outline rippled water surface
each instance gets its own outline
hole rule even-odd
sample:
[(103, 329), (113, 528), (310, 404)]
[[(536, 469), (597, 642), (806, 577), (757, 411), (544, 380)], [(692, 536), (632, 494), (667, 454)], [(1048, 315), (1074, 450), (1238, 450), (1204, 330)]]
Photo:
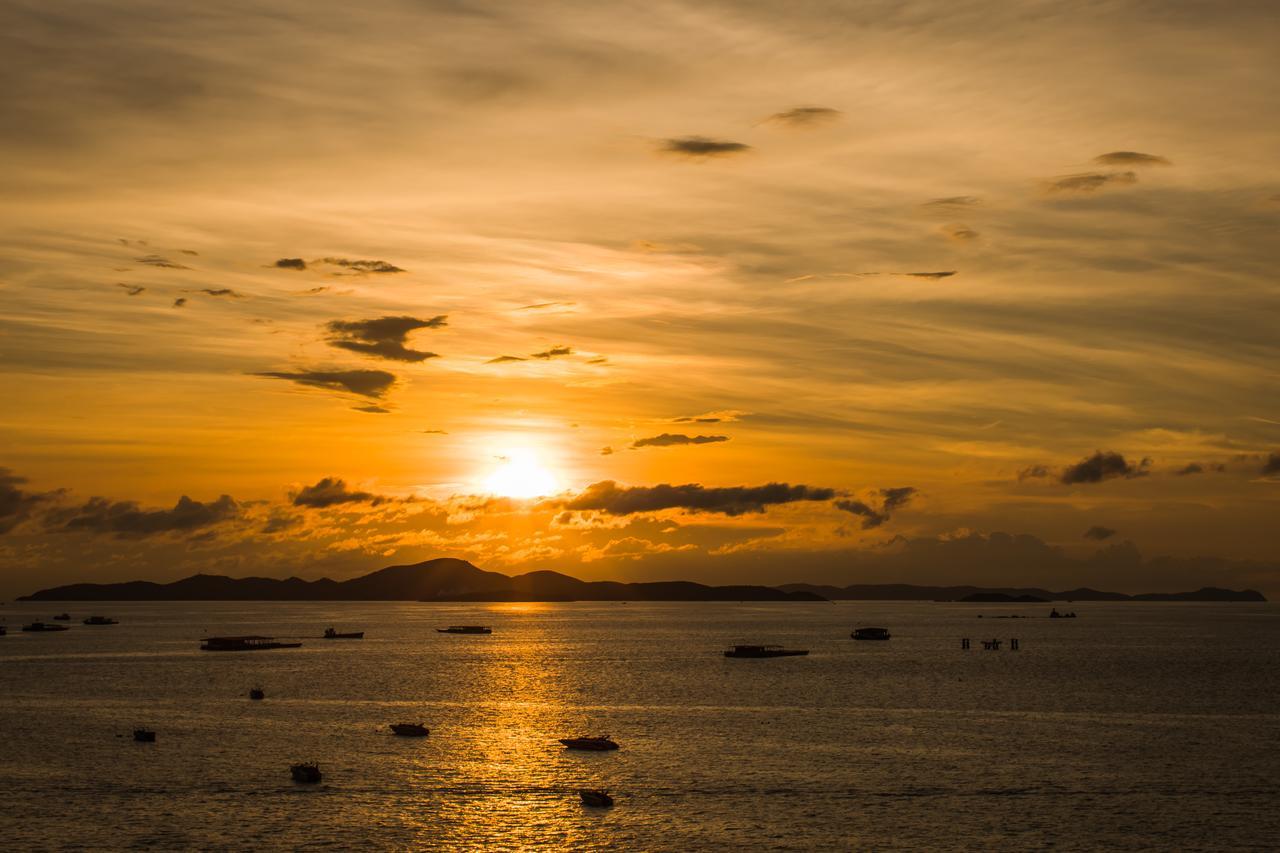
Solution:
[[(1161, 603), (1077, 604), (1078, 620), (1042, 619), (1049, 606), (842, 602), (817, 604), (481, 604), (319, 603), (11, 604), (0, 609), (10, 635), (0, 638), (0, 833), (10, 849), (145, 847), (259, 849), (281, 847), (492, 849), (614, 847), (633, 850), (929, 848), (1275, 848), (1280, 841), (1280, 606)], [(305, 637), (301, 649), (244, 653), (201, 653), (196, 640), (206, 633)], [(720, 651), (733, 642), (775, 642), (811, 649), (810, 656), (765, 660), (726, 660)], [(584, 733), (610, 733), (623, 747), (609, 754), (566, 752), (555, 739)], [(16, 628), (66, 608), (76, 619), (65, 634), (20, 634)], [(583, 808), (575, 792), (582, 786), (610, 788), (617, 799), (613, 810)], [(320, 786), (294, 785), (287, 766), (315, 759), (326, 773)], [(851, 641), (853, 625), (887, 625), (895, 636), (887, 643)], [(492, 624), (492, 636), (439, 635), (434, 627), (457, 623)], [(426, 722), (427, 739), (397, 739), (386, 726), (396, 721)], [(328, 625), (368, 632), (360, 642), (317, 639)], [(982, 651), (978, 638), (1020, 638), (1021, 651)], [(116, 627), (83, 627), (78, 620), (94, 612), (118, 617)], [(133, 743), (135, 724), (157, 729), (156, 744)], [(246, 698), (255, 684), (266, 688), (265, 702)], [(972, 637), (976, 650), (961, 651), (959, 638)], [(1035, 616), (1021, 620), (989, 618), (1000, 613)]]

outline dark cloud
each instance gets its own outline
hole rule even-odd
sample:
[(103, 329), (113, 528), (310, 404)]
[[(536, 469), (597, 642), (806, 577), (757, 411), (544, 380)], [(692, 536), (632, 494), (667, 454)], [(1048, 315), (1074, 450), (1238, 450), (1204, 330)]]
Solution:
[(179, 297), (175, 299), (172, 307), (177, 308), (181, 308), (185, 306), (188, 302), (187, 298), (183, 297)]
[(6, 533), (28, 518), (37, 506), (53, 497), (56, 493), (40, 493), (20, 488), (27, 482), (26, 478), (16, 475), (6, 468), (0, 467), (0, 534)]
[(572, 348), (567, 346), (556, 346), (544, 351), (531, 354), (531, 357), (536, 359), (547, 360), (557, 357), (567, 356), (573, 353)]
[(389, 372), (378, 370), (351, 370), (347, 371), (256, 372), (251, 375), (288, 380), (302, 385), (330, 390), (344, 391), (368, 397), (381, 398), (394, 383), (397, 378)]
[(1093, 162), (1100, 165), (1141, 167), (1142, 166), (1168, 166), (1173, 164), (1166, 158), (1161, 156), (1131, 151), (1117, 151), (1100, 155), (1094, 158)]
[(603, 356), (599, 356), (587, 360), (586, 364), (604, 364), (608, 362), (608, 358)]
[(600, 455), (612, 455), (615, 451), (611, 446), (607, 446), (600, 449)]
[(1093, 455), (1065, 468), (1060, 477), (1062, 483), (1069, 484), (1096, 483), (1115, 478), (1133, 478), (1147, 475), (1146, 469), (1151, 463), (1151, 459), (1144, 459), (1137, 465), (1130, 464), (1121, 453), (1096, 451)]
[(518, 311), (534, 311), (547, 310), (555, 308), (568, 307), (576, 306), (576, 302), (546, 302), (522, 306), (516, 309)]
[(489, 360), (485, 363), (494, 364), (498, 363), (521, 362), (526, 361), (525, 358), (508, 355), (502, 355)]
[(140, 294), (146, 290), (145, 286), (126, 284), (128, 283), (117, 283), (117, 287), (124, 288), (128, 296), (135, 296)]
[(844, 499), (835, 501), (834, 506), (838, 509), (862, 517), (862, 529), (870, 529), (878, 527), (890, 520), (892, 513), (908, 504), (919, 491), (914, 487), (879, 488), (878, 492), (882, 499), (882, 504), (879, 510), (866, 502), (854, 499)]
[(439, 356), (435, 353), (410, 349), (405, 346), (408, 334), (413, 331), (426, 328), (437, 328), (447, 325), (447, 315), (440, 315), (427, 320), (406, 316), (385, 316), (380, 318), (355, 321), (332, 321), (325, 325), (330, 336), (328, 342), (330, 346), (385, 359), (409, 362), (419, 362)]
[(1083, 538), (1098, 541), (1103, 541), (1113, 536), (1117, 531), (1113, 529), (1102, 526), (1094, 525), (1084, 532)]
[(223, 297), (235, 299), (244, 298), (244, 295), (231, 289), (227, 288), (214, 289), (212, 288), (204, 288), (187, 292), (203, 293), (213, 297)]
[(828, 501), (835, 497), (835, 489), (775, 483), (760, 486), (706, 487), (699, 484), (671, 485), (667, 484), (645, 487), (623, 487), (612, 481), (601, 481), (590, 486), (580, 494), (562, 504), (565, 509), (579, 511), (594, 510), (617, 516), (671, 509), (681, 509), (686, 511), (719, 513), (730, 516), (764, 511), (767, 506), (802, 501)]
[(717, 423), (722, 422), (725, 418), (717, 417), (679, 417), (672, 420), (672, 423)]
[(918, 491), (915, 487), (880, 488), (880, 493), (883, 498), (883, 512), (889, 513), (907, 505)]
[(863, 501), (851, 499), (837, 500), (833, 505), (837, 508), (863, 518), (862, 524), (863, 530), (878, 527), (889, 519), (889, 516), (878, 511)]
[(1261, 476), (1269, 476), (1280, 475), (1280, 452), (1271, 452), (1260, 471)]
[(180, 249), (179, 251), (183, 254), (194, 256), (198, 256), (199, 254), (197, 251), (188, 249)]
[(955, 196), (949, 197), (936, 198), (922, 204), (922, 206), (929, 207), (964, 207), (976, 205), (980, 203), (980, 198), (973, 196)]
[(936, 280), (956, 275), (958, 271), (950, 271), (926, 272), (912, 272), (899, 274), (911, 277), (924, 278)]
[(421, 430), (421, 433), (426, 434), (433, 434), (448, 435), (447, 431), (439, 429), (430, 429), (426, 430)]
[(381, 406), (375, 405), (367, 405), (365, 406), (353, 407), (353, 410), (366, 413), (390, 413), (391, 410)]
[(134, 258), (135, 262), (154, 267), (170, 269), (186, 270), (190, 268), (161, 256), (152, 254), (137, 258)]
[(1046, 466), (1038, 464), (1030, 466), (1019, 471), (1017, 477), (1019, 481), (1030, 479), (1045, 478), (1050, 475), (1050, 469)]
[(662, 433), (656, 436), (637, 439), (631, 446), (632, 448), (653, 447), (661, 447), (683, 445), (695, 445), (724, 442), (729, 440), (729, 436), (719, 435), (704, 435), (692, 436), (681, 434)]
[(810, 127), (830, 122), (839, 118), (842, 112), (833, 108), (813, 106), (801, 106), (773, 114), (767, 118), (766, 122), (794, 127)]
[(963, 224), (951, 224), (942, 227), (941, 232), (949, 239), (958, 242), (971, 242), (977, 240), (980, 236), (979, 232)]
[(375, 506), (392, 499), (367, 492), (348, 489), (344, 480), (334, 477), (325, 477), (313, 485), (305, 486), (296, 492), (291, 492), (289, 496), (292, 504), (299, 507), (322, 508), (340, 504), (367, 502)]
[(405, 272), (405, 270), (385, 261), (379, 260), (354, 260), (332, 257), (323, 258), (324, 263), (349, 269), (357, 273), (367, 273), (384, 274)]
[(1174, 471), (1173, 473), (1178, 476), (1184, 476), (1204, 473), (1208, 471), (1219, 473), (1225, 472), (1226, 466), (1221, 463), (1209, 463), (1205, 464), (1193, 462), (1181, 468)]
[(1131, 171), (1125, 172), (1099, 173), (1086, 173), (1064, 176), (1052, 180), (1047, 187), (1049, 192), (1060, 192), (1091, 193), (1112, 185), (1125, 185), (1137, 183), (1137, 174)]
[(293, 514), (275, 509), (261, 529), (262, 533), (270, 534), (295, 528), (303, 523), (304, 517), (299, 514)]
[(733, 155), (750, 150), (751, 146), (743, 143), (713, 139), (700, 136), (689, 136), (663, 140), (661, 150), (667, 153), (696, 158)]
[(301, 270), (307, 269), (307, 264), (305, 260), (301, 258), (282, 258), (275, 261), (273, 266), (280, 269)]
[(322, 293), (328, 292), (332, 289), (327, 286), (316, 286), (303, 291), (297, 292), (297, 295), (316, 295)]
[(94, 497), (81, 506), (57, 511), (48, 515), (47, 520), (63, 532), (84, 531), (102, 534), (111, 534), (121, 538), (138, 538), (165, 533), (189, 531), (211, 526), (234, 519), (239, 515), (240, 507), (229, 495), (222, 495), (216, 501), (200, 502), (183, 495), (172, 509), (141, 509), (136, 501), (113, 501), (100, 497)]

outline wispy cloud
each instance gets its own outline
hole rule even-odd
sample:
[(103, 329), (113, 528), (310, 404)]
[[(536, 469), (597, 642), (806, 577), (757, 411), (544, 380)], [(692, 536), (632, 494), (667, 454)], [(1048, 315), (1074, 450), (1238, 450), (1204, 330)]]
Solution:
[(325, 327), (329, 334), (328, 342), (330, 346), (383, 359), (415, 363), (438, 357), (436, 353), (406, 348), (407, 337), (410, 332), (421, 329), (438, 328), (447, 325), (447, 315), (440, 315), (425, 320), (409, 316), (388, 316), (372, 319), (353, 321), (332, 320)]
[(830, 123), (838, 119), (841, 115), (840, 111), (833, 108), (817, 106), (799, 106), (773, 114), (766, 118), (763, 122), (791, 127), (807, 128)]
[(1096, 156), (1093, 160), (1095, 164), (1110, 166), (1127, 166), (1131, 167), (1154, 166), (1168, 166), (1172, 165), (1171, 161), (1164, 157), (1145, 153), (1130, 151), (1116, 151)]
[(1131, 185), (1138, 181), (1136, 173), (1132, 171), (1097, 173), (1084, 173), (1062, 176), (1051, 180), (1045, 188), (1052, 193), (1092, 193), (1113, 186)]
[(802, 501), (828, 501), (835, 497), (835, 489), (777, 483), (759, 486), (709, 487), (697, 484), (624, 487), (613, 481), (603, 481), (591, 485), (582, 493), (562, 503), (565, 509), (579, 511), (597, 511), (612, 515), (627, 515), (671, 509), (715, 513), (733, 516), (764, 511), (768, 506)]
[(751, 146), (747, 144), (733, 141), (720, 140), (699, 136), (676, 137), (663, 140), (660, 146), (662, 152), (675, 155), (699, 159), (740, 154), (750, 150)]
[(252, 375), (286, 380), (301, 385), (329, 390), (347, 392), (367, 397), (380, 398), (394, 385), (396, 378), (394, 374), (380, 370), (364, 370), (275, 372), (259, 372)]
[(635, 449), (647, 447), (664, 447), (684, 445), (697, 445), (713, 443), (719, 443), (729, 441), (729, 437), (722, 435), (698, 435), (692, 436), (681, 434), (662, 433), (660, 435), (638, 439), (632, 443), (631, 447)]

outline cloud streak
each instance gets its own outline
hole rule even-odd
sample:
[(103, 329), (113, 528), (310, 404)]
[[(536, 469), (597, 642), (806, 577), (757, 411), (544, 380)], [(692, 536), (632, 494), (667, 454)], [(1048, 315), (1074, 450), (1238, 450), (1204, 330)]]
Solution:
[(664, 447), (684, 445), (696, 445), (725, 442), (730, 440), (728, 436), (720, 435), (701, 435), (691, 436), (683, 434), (662, 433), (660, 435), (638, 439), (632, 443), (631, 447), (635, 449), (647, 447)]
[(338, 371), (258, 372), (250, 375), (287, 380), (301, 385), (335, 391), (342, 391), (373, 398), (381, 398), (395, 383), (396, 377), (387, 371), (377, 370), (348, 370)]
[(415, 363), (438, 357), (437, 353), (406, 348), (407, 337), (410, 332), (421, 329), (442, 327), (447, 325), (447, 315), (439, 315), (426, 320), (408, 316), (385, 316), (380, 318), (354, 321), (331, 320), (325, 327), (329, 335), (328, 342), (330, 346), (383, 359)]
[(603, 481), (591, 485), (581, 493), (561, 504), (566, 510), (602, 512), (609, 515), (620, 516), (674, 509), (695, 512), (715, 513), (730, 516), (764, 512), (769, 506), (802, 501), (828, 501), (835, 497), (835, 489), (772, 482), (761, 486), (711, 487), (694, 484), (627, 487), (618, 485), (615, 481)]

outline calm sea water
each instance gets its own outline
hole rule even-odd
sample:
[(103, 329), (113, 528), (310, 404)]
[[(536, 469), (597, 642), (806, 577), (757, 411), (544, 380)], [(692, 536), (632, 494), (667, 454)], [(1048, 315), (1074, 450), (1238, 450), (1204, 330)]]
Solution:
[[(847, 602), (816, 604), (538, 604), (452, 605), (373, 603), (12, 604), (0, 610), (10, 635), (0, 638), (0, 834), (9, 849), (150, 847), (162, 849), (367, 848), (700, 850), (704, 849), (1031, 848), (1273, 849), (1280, 845), (1280, 606), (1153, 603), (1077, 604), (1078, 620), (975, 618), (976, 613), (1045, 615), (1049, 606)], [(250, 633), (316, 638), (327, 625), (368, 632), (365, 641), (306, 640), (301, 649), (237, 654), (199, 652), (201, 635)], [(733, 661), (720, 655), (726, 644), (753, 641), (809, 647), (809, 657)], [(585, 733), (611, 733), (623, 749), (601, 754), (566, 752), (555, 739)], [(76, 620), (65, 634), (20, 634), (20, 623), (68, 609)], [(326, 775), (319, 787), (292, 784), (287, 766), (299, 760), (318, 760)], [(612, 789), (615, 809), (584, 809), (575, 793), (582, 786)], [(853, 642), (848, 633), (855, 624), (887, 625), (895, 636), (887, 643)], [(432, 730), (427, 739), (396, 739), (386, 727), (396, 721), (424, 721)], [(454, 623), (492, 624), (492, 636), (439, 635), (433, 628)], [(1021, 651), (982, 651), (978, 638), (1020, 638)], [(116, 616), (122, 625), (92, 628), (78, 622), (92, 612)], [(158, 730), (156, 744), (133, 743), (135, 724)], [(266, 688), (265, 702), (246, 698), (253, 685)], [(961, 652), (959, 638), (972, 637), (977, 649)]]

